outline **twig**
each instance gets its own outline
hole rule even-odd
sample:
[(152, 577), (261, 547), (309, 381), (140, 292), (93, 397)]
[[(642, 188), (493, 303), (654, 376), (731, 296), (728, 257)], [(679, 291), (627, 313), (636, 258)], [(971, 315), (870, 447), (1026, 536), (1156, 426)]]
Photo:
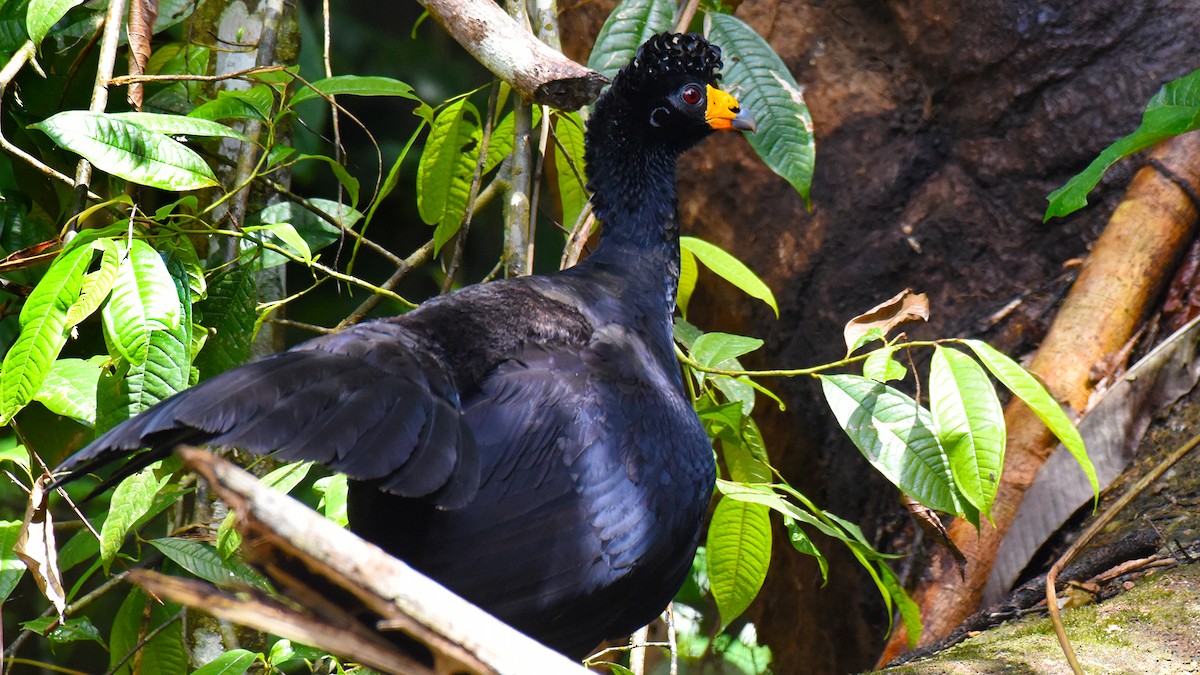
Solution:
[(648, 624), (638, 629), (631, 637), (630, 642), (629, 661), (630, 665), (629, 669), (636, 675), (645, 675), (646, 645), (649, 633), (649, 626)]
[[(434, 242), (430, 240), (399, 264), (395, 272), (381, 285), (382, 289), (386, 289), (390, 292), (404, 278), (414, 269), (427, 263), (432, 256)], [(380, 294), (376, 294), (369, 297), (357, 308), (337, 325), (334, 330), (339, 330), (349, 325), (359, 322), (377, 306), (384, 296)]]
[[(113, 73), (127, 4), (126, 0), (110, 0), (101, 39), (97, 68), (89, 110), (93, 112), (104, 112), (107, 106), (109, 89), (109, 81)], [(91, 177), (91, 163), (85, 159), (80, 159), (77, 165), (74, 182), (75, 188), (75, 202), (71, 212), (76, 213), (82, 210), (88, 197)], [(80, 226), (77, 221), (71, 231)]]
[(175, 74), (165, 75), (129, 75), (113, 77), (108, 80), (109, 86), (123, 86), (136, 83), (186, 81), (213, 82), (242, 78), (244, 76), (285, 70), (287, 66), (279, 65), (266, 65), (247, 68), (222, 74), (208, 75)]
[(676, 32), (687, 32), (698, 8), (699, 0), (689, 0), (682, 10), (678, 21), (675, 28)]
[(531, 217), (529, 192), (533, 161), (533, 149), (531, 144), (532, 122), (532, 107), (525, 102), (517, 101), (514, 112), (514, 139), (509, 190), (505, 207), (504, 267), (506, 277), (521, 276), (529, 273), (529, 262), (526, 258), (530, 239), (530, 221)]
[(1083, 675), (1083, 671), (1065, 632), (1058, 606), (1055, 585), (1057, 577), (1067, 563), (1098, 533), (1119, 513), (1183, 457), (1200, 444), (1200, 433), (1174, 451), (1142, 478), (1098, 517), (1051, 567), (1046, 578), (1046, 590), (1047, 606), (1054, 629), (1063, 652), (1075, 675)]
[(404, 260), (383, 246), (367, 238), (357, 231), (341, 222), (315, 205), (309, 200), (293, 192), (283, 185), (272, 179), (265, 177), (260, 177), (269, 188), (301, 206), (319, 218), (339, 229), (343, 233), (354, 238), (363, 245), (382, 256), (394, 265), (402, 264)]

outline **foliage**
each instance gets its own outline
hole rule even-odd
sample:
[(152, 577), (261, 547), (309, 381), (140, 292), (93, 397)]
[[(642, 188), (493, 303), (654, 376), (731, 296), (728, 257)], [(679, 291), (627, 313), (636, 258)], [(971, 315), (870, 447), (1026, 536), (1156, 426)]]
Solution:
[(1086, 206), (1088, 194), (1095, 188), (1108, 168), (1121, 159), (1175, 136), (1200, 129), (1200, 69), (1185, 76), (1167, 83), (1149, 101), (1144, 112), (1142, 122), (1136, 130), (1108, 146), (1082, 171), (1047, 197), (1049, 203), (1044, 218), (1045, 222), (1054, 217), (1063, 217)]
[[(369, 252), (394, 269), (412, 266), (366, 234), (385, 198), (411, 190), (422, 236), (433, 251), (447, 270), (459, 269), (471, 214), (486, 207), (488, 185), (502, 191), (515, 167), (526, 168), (542, 158), (513, 153), (517, 115), (545, 128), (553, 170), (538, 171), (555, 202), (546, 208), (566, 247), (590, 226), (584, 180), (582, 119), (577, 113), (509, 108), (506, 84), (484, 103), (484, 86), (434, 105), (406, 83), (389, 77), (341, 75), (307, 81), (295, 67), (253, 69), (237, 77), (240, 88), (220, 89), (194, 79), (147, 83), (146, 109), (86, 111), (88, 91), (47, 91), (24, 50), (10, 64), (24, 93), (5, 99), (5, 112), (21, 121), (12, 140), (27, 150), (0, 155), (0, 280), (0, 333), (6, 345), (0, 382), (0, 463), (31, 486), (43, 463), (52, 466), (94, 436), (194, 383), (247, 360), (256, 334), (280, 307), (293, 305), (320, 286), (338, 284), (412, 307), (390, 284), (376, 285), (355, 269)], [(830, 573), (820, 538), (841, 541), (868, 570), (889, 609), (898, 608), (915, 640), (919, 618), (896, 578), (857, 526), (819, 508), (772, 468), (753, 413), (760, 394), (783, 405), (758, 379), (769, 376), (818, 376), (835, 417), (871, 463), (905, 493), (930, 507), (974, 520), (989, 513), (1003, 460), (1004, 425), (989, 374), (1030, 404), (1090, 471), (1078, 434), (1052, 398), (1020, 367), (983, 343), (967, 340), (920, 343), (891, 340), (878, 328), (854, 341), (842, 362), (796, 371), (745, 371), (738, 360), (764, 346), (758, 338), (703, 331), (685, 321), (701, 265), (779, 314), (773, 293), (757, 275), (718, 246), (685, 236), (675, 333), (693, 402), (718, 451), (721, 476), (713, 520), (682, 604), (696, 609), (693, 628), (680, 637), (685, 659), (709, 652), (740, 672), (760, 672), (770, 651), (749, 639), (753, 628), (738, 619), (764, 582), (774, 541), (770, 518), (781, 518), (793, 549), (816, 559), (824, 576)], [(44, 606), (8, 605), (5, 618), (18, 616), (40, 659), (95, 658), (90, 642), (105, 647), (113, 671), (186, 672), (180, 608), (158, 603), (135, 591), (104, 612), (91, 610), (92, 594), (108, 575), (157, 557), (168, 570), (216, 583), (270, 586), (236, 556), (238, 541), (227, 518), (209, 542), (178, 535), (175, 528), (192, 524), (178, 505), (191, 488), (175, 477), (175, 461), (142, 469), (80, 510), (91, 525), (61, 539), (57, 569), (67, 575), (67, 617), (39, 616)], [(724, 81), (759, 118), (760, 131), (748, 140), (764, 161), (807, 200), (815, 156), (811, 120), (796, 82), (764, 40), (714, 2), (696, 21), (722, 46), (727, 64)], [(321, 124), (305, 112), (318, 105), (329, 111), (333, 97), (386, 97), (411, 108), (416, 128), (401, 144), (382, 180), (362, 180), (336, 150), (301, 135), (290, 145), (287, 129)], [(27, 16), (9, 17), (32, 40), (46, 71), (71, 73), (94, 55), (87, 48), (100, 28), (105, 3), (30, 0)], [(625, 0), (605, 24), (589, 63), (610, 76), (648, 35), (672, 28), (677, 9), (671, 0)], [(191, 41), (199, 31), (169, 25), (190, 20), (191, 2), (161, 2), (149, 72), (182, 78), (210, 72), (214, 49)], [(233, 649), (193, 672), (226, 674), (316, 664), (344, 673), (347, 667), (331, 656), (280, 639), (262, 651)], [(309, 464), (274, 467), (263, 479), (282, 491), (297, 491), (331, 518), (345, 524), (346, 485), (344, 476), (309, 477)], [(933, 349), (926, 405), (892, 385), (909, 374), (894, 354), (916, 348)], [(30, 576), (12, 550), (20, 522), (0, 521), (0, 603)], [(338, 198), (297, 196), (282, 186), (279, 176), (288, 172), (322, 172)], [(65, 176), (80, 156), (100, 170), (81, 209)], [(287, 263), (295, 288), (285, 297), (259, 296), (259, 278)], [(236, 223), (229, 216), (250, 188), (273, 195)], [(248, 166), (227, 159), (250, 145), (260, 150)], [(71, 485), (68, 491), (78, 501), (93, 485)], [(862, 375), (830, 372), (862, 363)], [(443, 287), (463, 282), (452, 272)]]

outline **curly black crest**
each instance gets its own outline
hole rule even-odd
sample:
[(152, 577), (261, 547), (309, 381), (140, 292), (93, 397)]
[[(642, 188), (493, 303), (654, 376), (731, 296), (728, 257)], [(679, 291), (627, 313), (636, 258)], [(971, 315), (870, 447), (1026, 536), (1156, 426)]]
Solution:
[(650, 83), (666, 79), (672, 76), (690, 76), (697, 77), (706, 83), (715, 85), (721, 76), (716, 72), (722, 67), (721, 49), (694, 33), (683, 34), (661, 33), (650, 38), (638, 50), (634, 59), (622, 69), (614, 81), (614, 86), (633, 91), (641, 89)]

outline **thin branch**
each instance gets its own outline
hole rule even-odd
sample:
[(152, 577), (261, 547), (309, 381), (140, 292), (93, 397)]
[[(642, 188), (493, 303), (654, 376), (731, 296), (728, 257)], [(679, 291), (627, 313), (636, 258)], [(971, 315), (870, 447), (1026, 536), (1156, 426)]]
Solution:
[(1080, 665), (1065, 631), (1062, 621), (1055, 588), (1057, 577), (1065, 566), (1090, 540), (1110, 523), (1112, 519), (1180, 460), (1200, 444), (1200, 435), (1196, 435), (1174, 451), (1144, 476), (1096, 519), (1052, 566), (1046, 576), (1046, 588), (1047, 608), (1057, 637), (1063, 652), (1075, 675), (1083, 675), (1084, 671)]
[(530, 230), (530, 185), (533, 166), (533, 149), (531, 144), (532, 122), (532, 107), (527, 103), (518, 100), (514, 110), (514, 139), (509, 190), (505, 207), (505, 226), (504, 251), (505, 277), (529, 275), (529, 263), (526, 259)]
[(688, 0), (682, 10), (678, 21), (675, 27), (675, 32), (686, 32), (690, 26), (698, 8), (699, 0)]
[(304, 208), (326, 222), (337, 228), (345, 234), (354, 238), (363, 245), (382, 256), (394, 265), (402, 264), (404, 260), (381, 245), (365, 237), (357, 231), (341, 222), (315, 205), (309, 200), (293, 192), (278, 182), (264, 176), (260, 176), (265, 184), (277, 193)]
[[(414, 269), (427, 263), (432, 256), (434, 245), (434, 241), (430, 240), (398, 265), (396, 271), (382, 284), (382, 288), (389, 292), (393, 289)], [(382, 301), (383, 295), (377, 294), (369, 297), (356, 309), (335, 327), (335, 331), (358, 322), (364, 318)]]
[(129, 75), (113, 77), (108, 80), (109, 86), (124, 86), (136, 83), (186, 81), (213, 82), (242, 78), (246, 76), (285, 70), (287, 66), (279, 65), (265, 65), (252, 67), (226, 73), (213, 75), (197, 75), (181, 74), (159, 75)]

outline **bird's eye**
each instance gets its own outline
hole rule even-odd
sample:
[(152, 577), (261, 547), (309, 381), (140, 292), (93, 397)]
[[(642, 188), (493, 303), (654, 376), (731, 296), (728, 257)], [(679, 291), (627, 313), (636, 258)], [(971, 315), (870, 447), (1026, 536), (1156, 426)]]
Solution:
[(681, 90), (681, 97), (683, 101), (689, 105), (696, 105), (701, 101), (702, 97), (701, 89), (697, 86), (693, 85), (689, 85)]

